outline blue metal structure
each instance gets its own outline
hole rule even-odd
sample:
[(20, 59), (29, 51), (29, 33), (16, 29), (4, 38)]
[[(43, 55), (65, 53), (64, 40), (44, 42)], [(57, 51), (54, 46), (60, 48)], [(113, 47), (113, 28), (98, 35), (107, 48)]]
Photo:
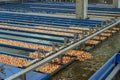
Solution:
[[(25, 13), (21, 14), (21, 13), (0, 12), (0, 23), (2, 24), (15, 26), (19, 26), (25, 28), (23, 27), (28, 27), (34, 29), (39, 29), (34, 27), (36, 26), (45, 25), (51, 25), (48, 27), (56, 27), (60, 28), (60, 27), (68, 29), (71, 29), (68, 27), (73, 26), (82, 27), (86, 27), (93, 28), (97, 26), (95, 25), (100, 25), (106, 22), (106, 20), (100, 20), (84, 19), (66, 18), (58, 17), (42, 16), (38, 15), (24, 14)], [(34, 41), (24, 40), (27, 39), (32, 39), (41, 40), (57, 42), (64, 43), (63, 37), (71, 38), (75, 38), (72, 36), (68, 36), (57, 34), (51, 34), (43, 32), (36, 32), (24, 30), (19, 30), (8, 28), (2, 28), (4, 27), (0, 28), (0, 38), (9, 40), (13, 40), (18, 41), (30, 43), (44, 45), (53, 46), (50, 44), (40, 42), (36, 42), (33, 40)], [(76, 8), (73, 6), (67, 5), (59, 6), (62, 4), (53, 5), (50, 3), (48, 4), (35, 5), (27, 4), (14, 4), (14, 6), (10, 5), (12, 4), (1, 5), (2, 7), (7, 9), (8, 5), (12, 7), (9, 8), (10, 11), (22, 10), (19, 12), (37, 12), (54, 13), (72, 13), (72, 14), (76, 11), (72, 10)], [(31, 79), (30, 76), (33, 75), (32, 73), (36, 74), (34, 80), (45, 80), (50, 77), (50, 74), (46, 74), (34, 72), (33, 73), (33, 71), (26, 74), (27, 80), (33, 80), (33, 76)], [(32, 52), (36, 51), (38, 49), (35, 49), (23, 47), (11, 45), (0, 43), (0, 46), (8, 47), (18, 49), (24, 50)], [(0, 53), (8, 55), (16, 56), (29, 59), (29, 57), (27, 56), (20, 56), (16, 54), (12, 54), (4, 52), (0, 52)], [(15, 69), (15, 72), (13, 73), (17, 73), (23, 69), (17, 68), (12, 67), (11, 70)], [(52, 59), (57, 57), (56, 55), (62, 54), (68, 50), (69, 49), (69, 45), (68, 48), (68, 49), (58, 54), (54, 53), (56, 54), (54, 58), (54, 54)], [(75, 46), (80, 44), (83, 42), (79, 42), (77, 45), (77, 41), (74, 47), (74, 43), (70, 48), (76, 47)], [(97, 10), (99, 9), (104, 11), (105, 10), (102, 8), (97, 8), (93, 9), (92, 7), (93, 10)], [(59, 37), (63, 39), (53, 39), (53, 38), (54, 37)], [(62, 66), (64, 69), (67, 65), (68, 64), (63, 64)], [(48, 38), (42, 36), (47, 36), (53, 37), (52, 38)], [(47, 53), (50, 51), (44, 50), (45, 53)], [(12, 75), (12, 74), (7, 77), (4, 77), (4, 79), (7, 78)], [(91, 36), (90, 38), (98, 34), (98, 33), (96, 34)], [(17, 39), (19, 38), (17, 37), (21, 37), (24, 39)], [(112, 9), (104, 9), (107, 10), (108, 11)], [(41, 36), (33, 36), (35, 35), (41, 35)], [(4, 35), (8, 35), (8, 38), (7, 36), (1, 36)], [(120, 10), (118, 10), (114, 12), (118, 12)], [(50, 61), (48, 56), (48, 60), (46, 61)], [(44, 30), (49, 30), (47, 29), (41, 29)], [(61, 10), (56, 10), (58, 9), (63, 9)], [(83, 41), (88, 40), (86, 39), (82, 41), (85, 42)], [(9, 73), (7, 70), (5, 71), (8, 73)], [(13, 37), (9, 37), (10, 36), (15, 36)], [(34, 34), (34, 35), (30, 35), (30, 34)], [(53, 30), (56, 31), (57, 33), (57, 30)], [(59, 32), (63, 32), (62, 31), (59, 31)], [(1, 62), (0, 64), (3, 65)], [(38, 8), (34, 8), (37, 7), (39, 7)], [(64, 32), (66, 32), (67, 31), (63, 31)], [(105, 28), (108, 29), (110, 28)], [(74, 34), (73, 32), (72, 34)], [(15, 38), (16, 36), (17, 38)], [(39, 8), (40, 7), (40, 10)], [(53, 8), (55, 9), (52, 9)], [(63, 10), (64, 9), (66, 10)], [(17, 33), (14, 33), (15, 32)], [(88, 38), (89, 40), (89, 37)]]
[[(29, 48), (18, 46), (13, 45), (5, 44), (0, 43), (0, 46), (11, 48), (22, 50), (33, 52), (38, 50), (37, 49)], [(50, 51), (44, 50), (45, 53), (48, 53)]]
[[(3, 63), (0, 62), (0, 69), (1, 67), (0, 75), (0, 79), (3, 80), (4, 80), (12, 75), (17, 73), (22, 70), (23, 70), (23, 69), (16, 66), (10, 65)], [(26, 80), (34, 80), (32, 79), (37, 80), (47, 80), (50, 76), (51, 75), (46, 73), (42, 73), (38, 72), (40, 73), (33, 71), (31, 71), (27, 73), (26, 76)], [(16, 57), (23, 58), (30, 60), (34, 60), (34, 58), (30, 58), (30, 57), (16, 54), (8, 53), (9, 52), (4, 52), (0, 51), (0, 54), (2, 54)], [(19, 78), (18, 78), (15, 80), (23, 80)], [(31, 79), (31, 77), (32, 77), (32, 78)]]
[(0, 34), (5, 34), (10, 35), (23, 37), (30, 38), (38, 39), (50, 41), (59, 42), (64, 43), (64, 40), (53, 39), (49, 38), (39, 37), (35, 36), (31, 36), (20, 34), (16, 34), (8, 32), (0, 32)]
[[(106, 62), (95, 74), (91, 76), (88, 80), (106, 80), (106, 79), (115, 68), (117, 65), (118, 64), (120, 63), (120, 50), (119, 52), (115, 54), (112, 58), (108, 59), (110, 60)], [(114, 75), (116, 74), (111, 74)], [(115, 73), (117, 73), (116, 71)]]
[[(6, 30), (18, 32), (27, 33), (31, 34), (31, 33), (35, 34), (39, 34), (44, 36), (44, 35), (56, 37), (58, 38), (60, 37), (64, 38), (62, 37), (71, 38), (75, 38), (72, 36), (67, 36), (59, 34), (55, 34), (42, 32), (36, 32), (24, 30), (20, 30), (8, 28), (0, 28), (0, 30)], [(73, 34), (75, 34), (74, 32)], [(23, 29), (24, 29), (24, 28), (23, 27)], [(71, 33), (72, 33), (72, 32), (71, 31)]]
[(52, 44), (50, 44), (38, 42), (31, 41), (27, 40), (23, 40), (11, 38), (4, 37), (0, 37), (0, 39), (4, 39), (9, 40), (17, 41), (29, 43), (42, 45), (47, 46), (52, 46)]
[[(61, 66), (58, 68), (58, 69), (51, 73), (40, 72), (36, 72), (32, 70), (30, 71), (25, 75), (26, 79), (27, 80), (34, 80), (32, 79), (37, 80), (48, 80), (48, 78), (49, 78), (60, 70), (66, 67), (77, 58), (73, 56), (70, 57), (74, 58), (69, 62), (66, 64), (60, 64), (62, 65), (58, 64), (59, 65)], [(0, 62), (0, 68), (4, 68), (4, 70), (2, 71), (0, 71), (0, 78), (4, 79), (4, 80), (9, 77), (19, 72), (20, 71), (25, 69), (25, 67), (20, 68), (20, 67), (15, 66), (3, 63)], [(11, 56), (20, 58), (24, 58), (28, 60), (32, 60), (31, 61), (35, 60), (35, 58), (32, 58), (30, 57), (17, 54), (15, 54), (7, 52), (0, 51), (0, 54)], [(21, 80), (23, 79), (17, 78), (14, 80)], [(4, 72), (6, 75), (1, 74)]]
[[(38, 12), (53, 13), (64, 13), (75, 14), (75, 3), (69, 3), (71, 4), (67, 3), (41, 3), (33, 4), (35, 3), (30, 3), (26, 4), (28, 3), (22, 4), (12, 4), (8, 3), (10, 4), (5, 4), (1, 5), (2, 10), (1, 8), (1, 10), (5, 11), (6, 10), (16, 12), (16, 11), (21, 12), (36, 12), (40, 13)], [(117, 12), (120, 12), (120, 9), (113, 8), (109, 8), (95, 7), (88, 7), (88, 10), (93, 11), (108, 11), (103, 13)]]
[(0, 54), (8, 55), (9, 57), (9, 55), (15, 57), (24, 58), (29, 60), (33, 60), (35, 59), (24, 55), (16, 54), (11, 53), (2, 51), (0, 51)]
[(83, 26), (86, 27), (84, 26), (89, 27), (94, 27), (99, 24), (103, 23), (107, 20), (96, 20), (82, 19), (68, 18), (57, 17), (47, 16), (34, 15), (22, 14), (16, 13), (12, 13), (0, 12), (0, 22), (3, 23), (12, 24), (24, 26), (38, 26), (42, 25), (57, 26), (63, 27), (76, 26), (81, 26), (81, 27)]

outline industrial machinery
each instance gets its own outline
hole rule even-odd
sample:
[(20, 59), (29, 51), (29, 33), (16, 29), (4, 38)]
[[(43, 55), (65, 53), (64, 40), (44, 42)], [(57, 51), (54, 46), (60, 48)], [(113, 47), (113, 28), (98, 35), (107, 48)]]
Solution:
[[(84, 61), (93, 58), (92, 54), (88, 52), (93, 49), (98, 45), (109, 38), (111, 36), (120, 31), (120, 9), (118, 8), (107, 8), (99, 7), (96, 5), (92, 7), (90, 5), (88, 8), (88, 17), (86, 18), (78, 18), (66, 16), (63, 14), (66, 14), (75, 15), (75, 11), (76, 7), (75, 8), (75, 3), (72, 1), (68, 3), (67, 2), (59, 3), (52, 2), (44, 3), (46, 2), (40, 3), (32, 3), (30, 2), (34, 0), (30, 0), (28, 4), (27, 2), (23, 3), (1, 3), (0, 6), (0, 73), (0, 79), (11, 80), (33, 80), (31, 75), (33, 75), (34, 80), (46, 80), (48, 79), (59, 71), (65, 68), (69, 65), (74, 61)], [(15, 72), (11, 72), (14, 68)], [(119, 57), (119, 54), (114, 55)], [(101, 18), (96, 18), (95, 16), (99, 17)], [(63, 15), (65, 16), (61, 16), (61, 14)], [(53, 14), (55, 15), (50, 15)], [(105, 16), (107, 17), (102, 17)]]

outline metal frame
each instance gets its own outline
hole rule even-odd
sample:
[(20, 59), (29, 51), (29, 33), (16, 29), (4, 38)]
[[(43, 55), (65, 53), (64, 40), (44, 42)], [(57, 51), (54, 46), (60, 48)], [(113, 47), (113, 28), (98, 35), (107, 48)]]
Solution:
[(67, 51), (73, 49), (86, 41), (89, 40), (95, 36), (103, 32), (108, 29), (113, 27), (119, 24), (120, 22), (120, 20), (119, 20), (114, 23), (104, 28), (89, 36), (83, 39), (78, 41), (63, 49), (55, 53), (50, 56), (45, 58), (45, 59), (42, 60), (37, 63), (36, 63), (33, 65), (32, 65), (29, 67), (21, 71), (16, 74), (15, 74), (12, 76), (6, 79), (7, 80), (13, 80), (22, 75), (37, 68), (37, 67), (41, 66), (46, 63), (51, 61), (53, 59), (59, 56), (60, 55), (66, 54), (64, 53)]

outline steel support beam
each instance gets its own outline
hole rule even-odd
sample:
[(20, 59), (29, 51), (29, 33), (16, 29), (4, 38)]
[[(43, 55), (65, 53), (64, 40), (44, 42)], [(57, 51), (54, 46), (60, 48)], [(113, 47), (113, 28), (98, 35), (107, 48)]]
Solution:
[(113, 8), (120, 8), (120, 0), (113, 0)]
[(88, 4), (88, 0), (76, 0), (76, 18), (83, 18), (83, 19), (87, 18), (87, 10)]
[(39, 67), (43, 65), (48, 62), (49, 62), (55, 58), (63, 54), (66, 54), (64, 53), (72, 49), (73, 49), (83, 43), (89, 40), (95, 36), (96, 36), (105, 31), (119, 24), (120, 22), (120, 20), (118, 20), (118, 21), (104, 28), (89, 36), (71, 45), (61, 50), (46, 58), (42, 60), (37, 63), (36, 63), (33, 65), (32, 65), (29, 67), (13, 75), (6, 79), (4, 80), (13, 80), (22, 75), (30, 71), (34, 70)]

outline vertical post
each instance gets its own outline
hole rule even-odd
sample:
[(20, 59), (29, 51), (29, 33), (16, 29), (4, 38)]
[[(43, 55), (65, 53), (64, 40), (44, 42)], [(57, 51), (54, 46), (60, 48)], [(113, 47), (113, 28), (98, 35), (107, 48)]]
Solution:
[(21, 75), (21, 79), (24, 80), (26, 80), (26, 74), (22, 74), (24, 75)]
[(113, 8), (120, 8), (120, 0), (113, 0)]
[(54, 42), (52, 42), (52, 50), (53, 52), (56, 51), (56, 47)]
[(64, 47), (66, 47), (68, 42), (68, 38), (65, 37), (64, 40)]
[(88, 4), (88, 0), (76, 0), (76, 18), (80, 18), (84, 19), (87, 18), (87, 12)]

